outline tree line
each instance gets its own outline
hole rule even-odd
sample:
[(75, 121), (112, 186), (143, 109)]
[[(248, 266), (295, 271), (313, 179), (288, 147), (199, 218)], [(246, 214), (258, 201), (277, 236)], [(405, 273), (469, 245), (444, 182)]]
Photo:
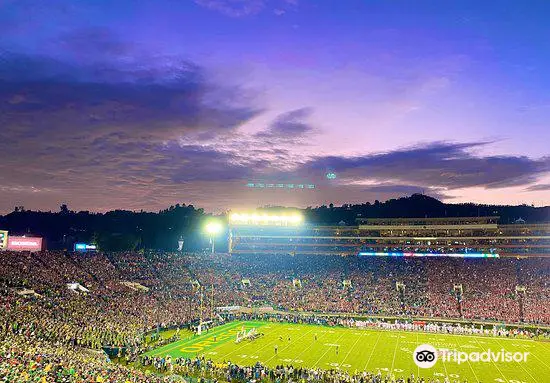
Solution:
[[(149, 249), (176, 250), (180, 238), (184, 240), (184, 248), (189, 251), (197, 251), (208, 247), (208, 238), (203, 231), (205, 221), (212, 216), (200, 208), (196, 208), (192, 205), (178, 204), (157, 212), (117, 210), (101, 213), (85, 211), (72, 211), (64, 203), (57, 212), (30, 211), (21, 206), (16, 207), (13, 212), (0, 217), (0, 230), (7, 230), (13, 235), (36, 235), (44, 238), (48, 249), (72, 249), (74, 242), (93, 243), (98, 244), (101, 250), (110, 251)], [(386, 218), (500, 216), (500, 224), (510, 224), (519, 220), (528, 223), (550, 222), (550, 207), (491, 205), (483, 205), (470, 203), (458, 204), (449, 204), (421, 194), (413, 194), (412, 196), (371, 203), (320, 206), (301, 209), (307, 223), (315, 225), (356, 225), (356, 218)], [(223, 233), (218, 240), (221, 251), (225, 242)], [(281, 208), (271, 207), (265, 209), (272, 210)], [(225, 219), (223, 214), (219, 217)]]

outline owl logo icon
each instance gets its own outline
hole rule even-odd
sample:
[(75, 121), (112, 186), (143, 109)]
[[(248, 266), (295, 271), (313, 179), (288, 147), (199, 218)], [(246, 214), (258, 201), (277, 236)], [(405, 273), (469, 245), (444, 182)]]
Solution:
[(419, 346), (414, 350), (413, 355), (413, 360), (416, 365), (420, 368), (429, 368), (433, 367), (436, 363), (438, 358), (437, 350), (432, 346), (427, 344), (424, 344)]

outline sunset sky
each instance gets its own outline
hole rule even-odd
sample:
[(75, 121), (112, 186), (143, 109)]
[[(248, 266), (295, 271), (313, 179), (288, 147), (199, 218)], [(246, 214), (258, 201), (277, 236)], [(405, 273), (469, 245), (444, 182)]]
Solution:
[[(76, 210), (106, 211), (114, 208), (157, 210), (180, 202), (215, 211), (267, 205), (308, 206), (374, 201), (422, 192), (448, 202), (471, 202), (550, 205), (550, 1), (528, 1), (206, 0), (65, 0), (0, 0), (0, 215), (22, 204), (29, 209), (57, 210), (61, 202)], [(249, 183), (316, 184), (315, 189), (251, 189)], [(336, 179), (327, 180), (326, 173), (336, 173)]]

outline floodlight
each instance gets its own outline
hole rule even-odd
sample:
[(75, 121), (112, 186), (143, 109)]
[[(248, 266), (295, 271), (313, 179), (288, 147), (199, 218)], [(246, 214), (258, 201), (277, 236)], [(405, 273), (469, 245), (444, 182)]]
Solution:
[(217, 220), (210, 220), (205, 226), (205, 232), (209, 235), (211, 246), (211, 252), (214, 253), (215, 246), (215, 242), (214, 238), (217, 234), (221, 232), (223, 228), (222, 223)]
[(297, 215), (294, 215), (290, 217), (290, 221), (294, 223), (298, 223), (302, 221), (303, 219), (304, 218), (300, 215), (296, 214)]
[(221, 232), (222, 228), (222, 226), (220, 222), (214, 221), (210, 221), (212, 222), (207, 223), (205, 227), (205, 229), (207, 233), (212, 235)]

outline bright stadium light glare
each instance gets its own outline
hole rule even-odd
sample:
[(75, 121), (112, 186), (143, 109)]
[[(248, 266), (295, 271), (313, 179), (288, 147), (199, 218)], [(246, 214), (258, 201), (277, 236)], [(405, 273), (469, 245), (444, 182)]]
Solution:
[(217, 220), (209, 220), (211, 221), (207, 222), (204, 228), (206, 233), (208, 234), (211, 245), (211, 252), (214, 253), (215, 251), (215, 242), (214, 237), (218, 234), (223, 230), (223, 227), (221, 223)]
[(295, 223), (300, 223), (302, 221), (303, 217), (300, 215), (294, 215), (291, 217), (291, 221)]
[(277, 226), (298, 225), (303, 222), (303, 216), (298, 213), (294, 213), (288, 214), (284, 212), (278, 213), (272, 215), (264, 212), (254, 212), (252, 213), (233, 213), (229, 215), (229, 222), (233, 225), (273, 225)]
[(221, 232), (222, 228), (222, 226), (220, 222), (214, 221), (210, 221), (212, 222), (207, 223), (205, 227), (205, 229), (207, 233), (212, 235)]

